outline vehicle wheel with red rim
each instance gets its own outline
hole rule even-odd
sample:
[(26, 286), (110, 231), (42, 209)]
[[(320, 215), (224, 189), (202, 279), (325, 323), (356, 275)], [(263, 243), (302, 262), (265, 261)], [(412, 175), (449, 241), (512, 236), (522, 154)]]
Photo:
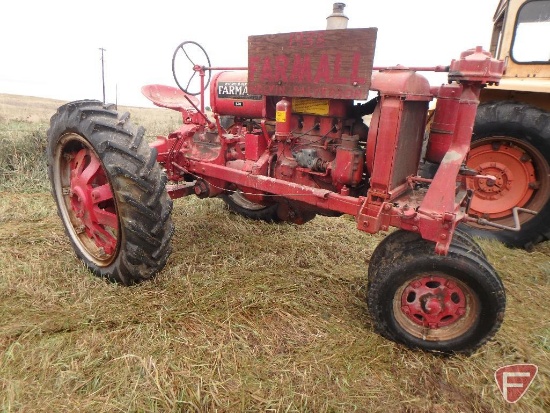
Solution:
[(463, 225), (464, 229), (473, 235), (488, 238), (495, 238), (510, 246), (528, 247), (550, 238), (550, 114), (534, 107), (520, 103), (508, 102), (494, 102), (481, 105), (478, 110), (470, 152), (467, 161), (467, 166), (483, 175), (493, 175), (497, 181), (479, 180), (474, 184), (475, 192), (468, 213), (505, 226), (514, 226), (512, 211), (514, 207), (518, 207), (536, 211), (538, 215), (533, 215), (523, 212), (519, 213), (521, 228), (520, 232), (483, 227), (475, 224)]
[[(463, 243), (452, 242), (447, 256), (435, 255), (434, 244), (419, 238), (413, 243), (408, 243), (397, 256), (385, 253), (380, 255), (378, 270), (370, 275), (367, 297), (369, 310), (377, 331), (385, 337), (413, 348), (444, 353), (470, 353), (482, 345), (494, 335), (502, 323), (505, 307), (505, 291), (501, 281), (492, 266), (481, 256), (468, 250)], [(381, 245), (382, 249), (387, 249), (387, 245)]]
[(125, 284), (132, 284), (150, 278), (163, 268), (170, 253), (170, 241), (173, 231), (170, 215), (172, 203), (165, 190), (166, 177), (156, 162), (156, 151), (151, 149), (143, 139), (144, 129), (133, 126), (129, 121), (129, 114), (120, 115), (97, 101), (78, 101), (61, 106), (52, 118), (48, 135), (48, 171), (54, 198), (66, 232), (77, 255), (96, 275)]

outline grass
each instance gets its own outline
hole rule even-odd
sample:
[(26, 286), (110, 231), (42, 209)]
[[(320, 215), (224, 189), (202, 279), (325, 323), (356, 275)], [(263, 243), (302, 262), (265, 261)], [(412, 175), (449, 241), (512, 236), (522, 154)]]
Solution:
[[(55, 112), (57, 107), (65, 102), (39, 98), (26, 97), (23, 99), (16, 95), (0, 94), (0, 159), (0, 191), (13, 191), (31, 193), (38, 191), (49, 191), (49, 184), (47, 177), (46, 142), (45, 138), (49, 124), (49, 119)], [(144, 108), (131, 108), (133, 122), (145, 127), (147, 132), (146, 137), (151, 141), (158, 135), (165, 135), (176, 128), (180, 121), (180, 115), (173, 111)], [(131, 109), (126, 107), (118, 108), (121, 112)]]
[(48, 186), (45, 151), (45, 142), (44, 138), (48, 126), (41, 124), (37, 125), (31, 122), (13, 120), (0, 127), (0, 167), (0, 190), (11, 190), (25, 192), (46, 191)]
[[(496, 242), (479, 242), (502, 278), (508, 293), (507, 316), (496, 338), (470, 356), (443, 357), (407, 349), (375, 334), (365, 306), (365, 278), (370, 255), (384, 234), (369, 236), (356, 230), (354, 222), (346, 218), (317, 218), (303, 226), (258, 224), (227, 212), (220, 200), (176, 199), (173, 216), (176, 227), (174, 250), (164, 271), (155, 280), (128, 289), (93, 277), (75, 257), (42, 177), (33, 180), (0, 176), (0, 410), (6, 412), (32, 411), (81, 412), (202, 412), (206, 411), (413, 412), (544, 412), (550, 410), (550, 327), (546, 300), (550, 292), (550, 243), (540, 244), (531, 253), (507, 248)], [(29, 164), (43, 170), (43, 162), (35, 151), (43, 145), (47, 119), (9, 119), (0, 103), (0, 139), (10, 138), (9, 151), (2, 139), (2, 152), (17, 153), (28, 151), (22, 162), (13, 162), (17, 174), (30, 174)], [(503, 400), (493, 378), (494, 371), (505, 364), (528, 362), (539, 366), (539, 374), (525, 396), (513, 407)], [(141, 118), (161, 130), (172, 120), (163, 118), (165, 111), (153, 109)], [(20, 143), (36, 132), (35, 143)]]

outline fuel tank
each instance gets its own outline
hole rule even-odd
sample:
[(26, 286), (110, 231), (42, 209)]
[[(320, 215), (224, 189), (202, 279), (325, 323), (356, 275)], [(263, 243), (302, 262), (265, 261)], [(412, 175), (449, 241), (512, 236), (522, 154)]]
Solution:
[(235, 116), (245, 118), (260, 118), (265, 117), (266, 100), (265, 96), (248, 94), (248, 71), (222, 71), (213, 76), (210, 88), (210, 102), (213, 112), (217, 113), (222, 116)]

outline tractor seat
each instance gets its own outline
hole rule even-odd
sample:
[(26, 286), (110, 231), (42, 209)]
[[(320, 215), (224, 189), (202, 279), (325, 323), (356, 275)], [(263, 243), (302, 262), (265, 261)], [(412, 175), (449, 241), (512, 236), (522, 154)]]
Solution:
[(171, 86), (153, 84), (144, 86), (141, 89), (142, 94), (154, 104), (157, 106), (167, 108), (181, 112), (194, 112), (196, 111), (193, 105), (198, 106), (200, 101), (194, 96), (185, 93), (179, 89)]

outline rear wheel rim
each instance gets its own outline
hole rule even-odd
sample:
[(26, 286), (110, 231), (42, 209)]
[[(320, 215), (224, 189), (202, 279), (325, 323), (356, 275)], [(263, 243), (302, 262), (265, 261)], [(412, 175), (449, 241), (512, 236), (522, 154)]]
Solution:
[(112, 263), (118, 253), (120, 229), (115, 198), (105, 169), (97, 154), (87, 141), (79, 135), (69, 134), (62, 137), (56, 150), (53, 168), (54, 181), (61, 217), (70, 236), (77, 246), (78, 250), (89, 260), (99, 267), (105, 267)]
[[(481, 175), (491, 175), (497, 178), (495, 184), (485, 179), (479, 179), (474, 185), (475, 191), (470, 207), (470, 213), (503, 225), (513, 225), (512, 208), (517, 207), (539, 211), (546, 203), (550, 195), (550, 169), (542, 154), (530, 144), (516, 138), (505, 136), (494, 136), (474, 141), (472, 145), (467, 164), (469, 168), (474, 169)], [(520, 214), (520, 223), (525, 222), (534, 216), (529, 214)]]
[(423, 274), (402, 284), (397, 290), (394, 296), (393, 305), (394, 315), (397, 322), (405, 331), (415, 337), (430, 341), (442, 341), (451, 340), (461, 336), (473, 328), (478, 318), (479, 306), (478, 300), (472, 289), (454, 277), (443, 274), (435, 273), (433, 274)]

